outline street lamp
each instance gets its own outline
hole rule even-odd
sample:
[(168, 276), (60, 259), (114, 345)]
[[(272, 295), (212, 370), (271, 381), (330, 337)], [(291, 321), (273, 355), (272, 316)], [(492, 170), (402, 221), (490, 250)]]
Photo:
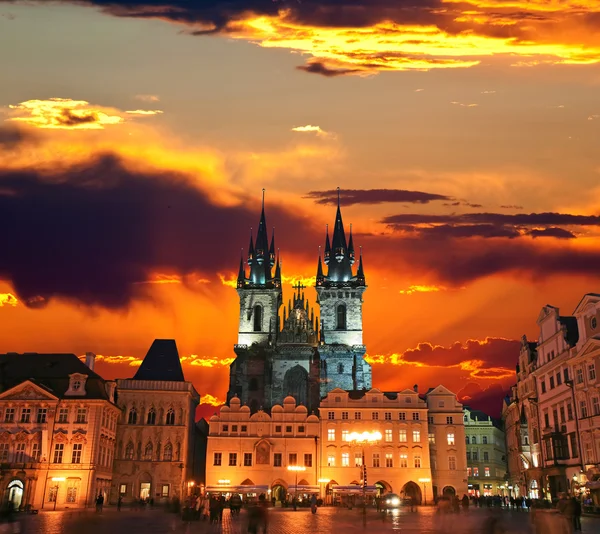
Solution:
[(55, 481), (54, 492), (54, 511), (56, 511), (56, 509), (58, 498), (59, 482), (62, 482), (66, 480), (65, 477), (54, 477), (51, 479), (54, 483)]
[(426, 505), (427, 504), (426, 499), (426, 484), (432, 481), (431, 480), (430, 478), (419, 478), (418, 481), (422, 483), (423, 483), (424, 491), (424, 505)]
[(288, 466), (287, 469), (289, 471), (295, 472), (295, 486), (294, 507), (294, 512), (296, 509), (297, 504), (298, 482), (298, 472), (302, 472), (307, 470), (305, 466), (291, 465), (293, 466)]
[[(321, 487), (322, 484), (329, 484), (331, 481), (331, 479), (324, 478), (321, 478), (317, 480), (320, 486), (321, 499), (322, 498), (324, 497)], [(326, 499), (326, 494), (324, 500), (325, 501)]]
[(366, 431), (361, 433), (355, 432), (349, 433), (345, 441), (361, 445), (362, 457), (363, 491), (363, 527), (366, 527), (366, 487), (367, 485), (366, 470), (364, 448), (365, 443), (374, 444), (382, 439), (382, 435), (379, 431), (369, 432)]

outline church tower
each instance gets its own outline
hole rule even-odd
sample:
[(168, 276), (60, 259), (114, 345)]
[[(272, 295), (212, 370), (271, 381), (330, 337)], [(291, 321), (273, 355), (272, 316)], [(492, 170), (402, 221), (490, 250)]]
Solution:
[(237, 290), (240, 300), (239, 326), (238, 333), (238, 344), (249, 346), (255, 343), (264, 343), (273, 340), (278, 330), (278, 323), (279, 309), (282, 303), (281, 277), (279, 259), (276, 259), (274, 230), (272, 235), (270, 245), (268, 239), (264, 203), (264, 189), (263, 192), (262, 210), (255, 243), (251, 232), (248, 252), (247, 263), (250, 269), (249, 278), (246, 274), (243, 256), (240, 260), (240, 264), (237, 283)]
[[(335, 388), (350, 390), (371, 389), (371, 366), (363, 359), (366, 349), (363, 343), (363, 331), (362, 316), (363, 294), (367, 287), (364, 272), (362, 251), (359, 256), (358, 266), (354, 275), (353, 269), (356, 260), (352, 229), (347, 241), (343, 223), (338, 188), (338, 204), (331, 242), (327, 229), (323, 259), (319, 253), (316, 280), (316, 288), (321, 318), (321, 344), (319, 351), (321, 358), (321, 397), (325, 396), (329, 391)], [(327, 268), (327, 276), (323, 271), (323, 262)]]

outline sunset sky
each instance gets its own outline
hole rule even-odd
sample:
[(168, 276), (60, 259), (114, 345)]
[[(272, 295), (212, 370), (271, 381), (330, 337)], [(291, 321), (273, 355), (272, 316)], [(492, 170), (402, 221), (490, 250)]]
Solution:
[(251, 229), (258, 224), (262, 188), (266, 189), (267, 225), (274, 228), (283, 263), (285, 303), (294, 280), (314, 284), (318, 249), (335, 214), (336, 187), (340, 186), (345, 227), (352, 223), (356, 245), (362, 245), (368, 289), (364, 297), (364, 338), (376, 388), (393, 391), (418, 384), (421, 392), (442, 383), (470, 402), (500, 412), (502, 393), (513, 382), (521, 335), (537, 339), (536, 319), (542, 305), (553, 304), (568, 316), (584, 293), (600, 290), (600, 3), (596, 0), (149, 0), (0, 1), (0, 352), (94, 352), (99, 355), (97, 369), (105, 378), (130, 377), (154, 338), (176, 338), (186, 376), (195, 383), (209, 414), (225, 399), (237, 328), (238, 297), (232, 284)]

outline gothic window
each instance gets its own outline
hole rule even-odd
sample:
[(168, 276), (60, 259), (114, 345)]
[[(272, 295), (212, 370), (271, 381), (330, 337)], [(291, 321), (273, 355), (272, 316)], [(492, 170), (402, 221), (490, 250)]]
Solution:
[(125, 451), (125, 459), (128, 460), (133, 460), (134, 446), (132, 442), (130, 441), (127, 445)]
[(164, 461), (172, 461), (173, 453), (173, 448), (171, 444), (172, 443), (167, 443), (164, 449), (164, 453), (163, 458)]
[(167, 413), (166, 416), (166, 425), (174, 425), (175, 423), (175, 413), (173, 409), (171, 408), (170, 408)]
[(337, 324), (336, 329), (339, 330), (345, 330), (346, 328), (346, 308), (345, 304), (339, 304), (336, 309), (337, 320)]
[(148, 413), (147, 416), (147, 424), (150, 425), (154, 425), (156, 422), (156, 413), (154, 409), (155, 408), (151, 408)]
[(153, 447), (151, 442), (148, 442), (148, 443), (145, 448), (144, 456), (144, 460), (152, 460), (153, 451)]
[(253, 330), (256, 332), (260, 332), (263, 330), (262, 327), (262, 318), (263, 320), (262, 313), (263, 311), (261, 306), (260, 305), (256, 305), (255, 307), (254, 305), (254, 321)]
[(131, 409), (129, 412), (128, 420), (128, 424), (137, 424), (137, 412), (135, 408), (131, 408)]
[(256, 378), (251, 378), (249, 382), (249, 391), (257, 391), (258, 389), (258, 382)]
[(341, 363), (339, 363), (338, 366), (338, 372), (339, 374), (343, 374), (344, 370), (344, 365)]

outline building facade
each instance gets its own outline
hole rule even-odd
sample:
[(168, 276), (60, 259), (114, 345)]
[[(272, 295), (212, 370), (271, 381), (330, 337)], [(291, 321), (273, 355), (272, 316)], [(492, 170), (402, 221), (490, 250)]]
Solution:
[(193, 385), (185, 380), (175, 341), (156, 339), (152, 345), (133, 379), (117, 379), (117, 404), (120, 410), (120, 416), (117, 428), (117, 445), (114, 464), (113, 483), (109, 501), (115, 503), (120, 495), (125, 503), (141, 500), (158, 502), (184, 498), (187, 494), (189, 484), (199, 478), (202, 468), (198, 459), (197, 435), (194, 415), (199, 402), (199, 396)]
[(111, 484), (117, 422), (119, 411), (115, 403), (115, 383), (104, 380), (93, 371), (95, 356), (88, 352), (85, 365), (75, 354), (9, 354), (0, 355), (0, 462), (1, 466), (0, 493), (1, 503), (11, 502), (16, 509), (53, 509), (78, 508), (91, 505), (99, 493), (107, 497)]
[(501, 422), (494, 420), (483, 412), (464, 407), (464, 416), (468, 485), (470, 495), (480, 496), (511, 495), (511, 489), (508, 482), (507, 469), (506, 441)]
[[(238, 325), (238, 341), (234, 348), (236, 357), (230, 368), (230, 381), (227, 399), (238, 398), (250, 407), (252, 413), (262, 410), (269, 412), (272, 406), (282, 404), (285, 397), (292, 396), (310, 411), (317, 411), (321, 397), (334, 388), (353, 389), (371, 389), (371, 366), (364, 360), (365, 350), (362, 335), (362, 294), (367, 289), (361, 255), (355, 270), (355, 252), (352, 234), (346, 239), (340, 206), (338, 205), (331, 243), (327, 231), (323, 260), (319, 255), (316, 279), (317, 302), (320, 309), (320, 319), (305, 295), (305, 287), (301, 285), (294, 286), (294, 294), (285, 307), (281, 283), (281, 263), (276, 253), (274, 233), (269, 244), (264, 203), (255, 240), (251, 235), (247, 259), (241, 258), (237, 283), (240, 306)], [(328, 270), (324, 275), (323, 262)], [(246, 274), (246, 263), (250, 270)]]
[[(557, 307), (545, 306), (538, 317), (540, 332), (538, 342), (533, 344), (523, 340), (517, 371), (517, 383), (504, 406), (503, 417), (507, 425), (507, 439), (509, 462), (509, 480), (519, 487), (519, 493), (535, 498), (556, 499), (561, 492), (590, 496), (600, 506), (600, 451), (598, 443), (600, 435), (600, 391), (596, 376), (596, 368), (599, 363), (600, 323), (600, 295), (591, 293), (584, 296), (571, 316), (561, 316)], [(519, 442), (517, 431), (521, 437)]]
[[(289, 495), (299, 492), (319, 493), (320, 464), (318, 440), (320, 429), (318, 417), (313, 414), (309, 415), (306, 406), (297, 405), (294, 397), (288, 396), (281, 405), (273, 405), (270, 414), (260, 411), (254, 413), (235, 396), (228, 406), (222, 406), (220, 414), (211, 417), (207, 448), (206, 489), (210, 492), (235, 492), (250, 496), (262, 493), (278, 501), (285, 501)], [(300, 471), (289, 470), (289, 467), (304, 469)]]
[[(364, 465), (368, 474), (366, 484), (370, 493), (397, 493), (421, 503), (430, 502), (442, 494), (463, 496), (467, 490), (464, 429), (462, 407), (454, 394), (439, 385), (422, 398), (415, 389), (392, 393), (373, 389), (366, 391), (334, 389), (321, 401), (319, 418), (289, 396), (282, 405), (274, 405), (270, 415), (262, 411), (252, 414), (250, 408), (236, 397), (216, 415), (211, 418), (206, 470), (207, 490), (214, 492), (237, 492), (247, 495), (266, 494), (278, 501), (297, 495), (319, 494), (329, 502), (341, 498), (341, 488), (346, 492), (362, 493)], [(381, 433), (381, 440), (368, 444), (350, 441), (353, 433)]]

